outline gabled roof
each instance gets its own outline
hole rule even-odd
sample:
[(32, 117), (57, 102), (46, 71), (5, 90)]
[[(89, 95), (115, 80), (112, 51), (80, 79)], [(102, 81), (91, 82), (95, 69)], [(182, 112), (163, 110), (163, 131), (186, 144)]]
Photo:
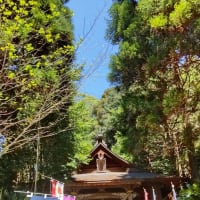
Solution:
[(99, 158), (99, 156), (102, 156), (104, 160), (105, 157), (105, 167), (103, 171), (105, 172), (106, 171), (125, 171), (131, 167), (131, 164), (130, 164), (126, 161), (114, 153), (108, 148), (106, 144), (103, 140), (101, 136), (99, 136), (97, 141), (90, 153), (89, 157), (91, 158), (90, 162), (88, 164), (84, 164), (80, 166), (78, 170), (80, 174), (81, 173), (89, 173), (97, 171), (99, 171), (97, 165)]
[(111, 151), (107, 146), (103, 140), (99, 140), (97, 144), (96, 144), (91, 152), (91, 157), (94, 159), (98, 153), (100, 151), (104, 152), (107, 157), (113, 160), (117, 163), (120, 165), (118, 166), (124, 167), (128, 167), (126, 168), (130, 167), (130, 164), (126, 161)]

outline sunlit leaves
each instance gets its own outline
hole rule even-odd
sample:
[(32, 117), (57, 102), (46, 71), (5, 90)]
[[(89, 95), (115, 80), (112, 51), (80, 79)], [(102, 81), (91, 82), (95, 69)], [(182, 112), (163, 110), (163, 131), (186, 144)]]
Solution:
[(183, 24), (191, 18), (192, 14), (192, 6), (190, 2), (186, 0), (181, 0), (180, 2), (175, 4), (174, 7), (174, 11), (171, 12), (169, 16), (169, 18), (173, 25), (177, 26), (181, 26), (179, 25)]
[[(168, 0), (166, 1), (163, 0), (159, 2), (157, 7), (156, 8), (156, 12), (152, 13), (153, 17), (150, 18), (150, 24), (152, 28), (168, 28), (173, 29), (174, 27), (178, 28), (182, 27), (182, 28), (186, 25), (191, 22), (200, 14), (200, 10), (198, 9), (199, 5), (199, 2), (195, 0), (193, 1), (184, 0), (174, 1), (170, 1)], [(138, 4), (141, 6), (141, 10), (143, 10), (143, 2), (146, 2), (144, 1), (140, 1), (142, 2)], [(150, 8), (151, 12), (153, 12), (154, 8)]]
[(88, 96), (83, 96), (79, 95), (72, 106), (71, 105), (69, 109), (70, 117), (70, 126), (72, 130), (71, 131), (73, 135), (74, 145), (74, 152), (71, 156), (71, 161), (67, 165), (73, 168), (74, 168), (82, 163), (87, 163), (89, 160), (88, 155), (92, 148), (92, 139), (94, 136), (94, 131), (97, 124), (92, 112), (94, 107), (97, 103), (98, 102), (95, 98)]
[[(1, 2), (0, 10), (1, 14), (0, 27), (0, 36), (1, 34), (0, 49), (1, 91), (2, 97), (0, 100), (1, 113), (5, 116), (3, 123), (8, 124), (4, 129), (4, 134), (13, 135), (13, 138), (24, 131), (29, 124), (29, 128), (36, 124), (40, 117), (38, 118), (37, 112), (47, 112), (42, 117), (44, 118), (64, 105), (64, 101), (68, 102), (68, 96), (73, 89), (73, 81), (79, 79), (79, 70), (70, 66), (74, 52), (74, 48), (72, 44), (72, 28), (70, 16), (70, 11), (64, 6), (60, 0), (51, 0), (46, 2), (33, 0), (28, 1), (20, 0), (16, 2), (11, 0)], [(17, 122), (17, 127), (13, 133), (10, 132), (10, 123), (14, 127)], [(56, 22), (62, 27), (62, 31), (54, 26)]]
[(150, 19), (150, 23), (151, 27), (155, 28), (156, 27), (157, 28), (161, 28), (165, 26), (166, 26), (168, 21), (166, 15), (165, 17), (162, 13), (160, 14), (159, 15), (155, 17)]

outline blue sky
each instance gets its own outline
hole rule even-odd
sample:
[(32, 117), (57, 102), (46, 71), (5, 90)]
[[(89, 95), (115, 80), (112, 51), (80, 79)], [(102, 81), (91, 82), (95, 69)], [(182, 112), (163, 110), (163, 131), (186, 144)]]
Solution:
[(80, 38), (84, 38), (83, 42), (79, 48), (76, 55), (76, 64), (85, 64), (84, 76), (80, 84), (79, 92), (88, 94), (97, 98), (101, 98), (104, 91), (111, 86), (107, 79), (109, 68), (108, 69), (110, 55), (111, 55), (117, 52), (117, 47), (110, 44), (110, 42), (105, 40), (105, 34), (107, 26), (106, 20), (109, 19), (108, 10), (112, 4), (112, 0), (71, 0), (66, 4), (74, 13), (73, 19), (75, 38), (76, 42), (80, 41)]

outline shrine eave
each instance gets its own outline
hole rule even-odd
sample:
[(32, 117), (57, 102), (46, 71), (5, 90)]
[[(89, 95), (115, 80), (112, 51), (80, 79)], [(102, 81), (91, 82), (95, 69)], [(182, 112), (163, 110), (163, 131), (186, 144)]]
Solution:
[(180, 177), (168, 176), (166, 177), (148, 178), (140, 178), (130, 179), (116, 180), (92, 181), (88, 181), (70, 182), (66, 183), (67, 188), (77, 188), (82, 187), (86, 188), (89, 187), (108, 186), (112, 186), (132, 185), (136, 187), (144, 185), (165, 185), (170, 185), (172, 181), (174, 185), (179, 185), (180, 183)]

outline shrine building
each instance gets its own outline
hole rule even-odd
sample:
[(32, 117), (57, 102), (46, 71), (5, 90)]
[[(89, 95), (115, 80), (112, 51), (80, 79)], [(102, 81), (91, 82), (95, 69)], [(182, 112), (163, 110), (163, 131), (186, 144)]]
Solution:
[(132, 165), (112, 152), (107, 146), (102, 137), (98, 137), (97, 142), (92, 150), (90, 155), (91, 159), (87, 165), (83, 164), (72, 175), (72, 181), (65, 184), (65, 192), (72, 195), (76, 195), (76, 200), (144, 200), (144, 194), (148, 195), (148, 200), (153, 200), (156, 195), (156, 200), (170, 200), (171, 191), (171, 183), (175, 184), (175, 189), (179, 186), (180, 182), (180, 178), (178, 177), (161, 175), (134, 168)]

